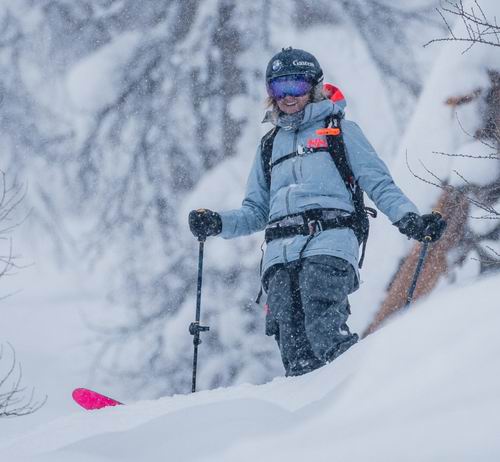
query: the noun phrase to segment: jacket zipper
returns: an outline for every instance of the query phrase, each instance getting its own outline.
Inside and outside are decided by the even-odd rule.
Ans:
[[[286,207],[287,215],[291,214],[290,209],[289,197],[291,192],[291,186],[289,186],[286,195]],[[292,152],[297,151],[297,142],[299,129],[294,130],[293,147]],[[292,168],[292,172],[295,184],[297,184],[298,180],[297,175],[295,169],[295,159],[293,159]],[[283,259],[285,264],[289,263],[288,262],[287,253],[287,245],[283,245]]]
[[[289,185],[289,187],[286,194],[286,207],[287,214],[288,216],[291,212],[290,211],[289,196],[291,192],[291,188]],[[292,152],[296,151],[297,149],[298,129],[294,130],[293,147]],[[298,180],[295,169],[295,158],[292,162],[292,172],[295,184],[297,184]]]

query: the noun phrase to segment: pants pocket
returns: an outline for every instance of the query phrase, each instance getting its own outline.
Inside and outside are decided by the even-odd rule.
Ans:
[[[336,274],[345,275],[350,273],[353,269],[351,264],[347,261],[341,258],[336,257],[327,255],[318,255],[316,256],[307,257],[306,261],[313,265],[317,268],[322,268],[322,271],[332,274]]]

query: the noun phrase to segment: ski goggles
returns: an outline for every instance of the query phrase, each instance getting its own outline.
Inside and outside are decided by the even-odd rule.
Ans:
[[[292,76],[284,76],[273,79],[267,85],[267,91],[269,96],[275,99],[281,99],[287,96],[291,96],[298,97],[303,96],[310,92],[313,86],[310,80],[301,75],[296,75]]]

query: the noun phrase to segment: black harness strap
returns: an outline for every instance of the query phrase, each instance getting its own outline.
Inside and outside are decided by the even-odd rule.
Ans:
[[[349,191],[353,192],[355,188],[355,179],[348,161],[343,137],[339,132],[339,135],[326,135],[329,151],[340,175]],[[340,129],[340,118],[335,116],[330,116],[325,121],[326,128],[330,125],[334,128]]]
[[[319,152],[329,152],[329,150],[324,148],[303,148],[303,150],[301,151],[295,151],[281,157],[275,161],[270,163],[270,168],[271,172],[274,167],[287,160],[296,157],[314,153]]]
[[[326,230],[330,229],[352,227],[353,218],[351,214],[344,216],[340,216],[334,219],[325,220],[320,218],[311,221],[307,221],[304,218],[305,223],[300,225],[282,226],[273,227],[265,229],[265,241],[267,243],[273,240],[291,237],[298,235],[311,235],[311,223],[316,223],[316,227],[319,223],[320,230]]]
[[[362,246],[360,259],[358,265],[360,269],[363,265],[369,232],[369,223],[368,214],[374,218],[378,215],[375,209],[365,206],[364,201],[364,195],[363,191],[355,179],[347,158],[345,144],[341,132],[337,135],[326,135],[329,151],[339,173],[347,188],[351,192],[354,208],[355,210],[352,217],[352,228],[359,242]],[[331,125],[334,128],[341,129],[340,117],[336,116],[330,116],[324,121],[327,127]]]
[[[265,134],[261,141],[261,157],[262,167],[264,174],[267,186],[270,187],[271,179],[271,171],[272,153],[274,140],[279,130],[278,125],[271,130]]]

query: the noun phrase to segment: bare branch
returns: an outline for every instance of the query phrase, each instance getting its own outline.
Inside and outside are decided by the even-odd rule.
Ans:
[[[498,213],[497,216],[486,215],[480,216],[470,216],[469,218],[477,220],[500,220],[500,213]]]
[[[500,257],[500,253],[498,252],[490,246],[486,246],[486,248],[492,252],[494,254],[499,257]],[[496,264],[499,264],[500,262],[497,261]]]
[[[35,399],[35,392],[34,387],[26,396],[26,388],[21,386],[22,378],[22,370],[21,365],[17,362],[15,350],[11,344],[7,343],[11,352],[11,357],[10,364],[0,381],[0,418],[5,417],[18,417],[28,415],[33,413],[40,409],[47,401],[47,396],[40,400]],[[0,347],[0,364],[4,358],[4,349],[2,344]]]
[[[445,191],[451,191],[456,192],[461,195],[470,203],[490,214],[495,215],[500,215],[494,208],[483,203],[483,202],[472,197],[468,193],[471,188],[457,188],[447,183],[430,170],[420,159],[419,162],[427,173],[437,181],[432,181],[421,176],[415,173],[411,167],[408,160],[408,154],[406,151],[406,165],[411,174],[416,178],[425,183],[439,188]],[[464,182],[467,186],[472,187],[471,183],[457,171],[454,171]]]
[[[476,44],[483,44],[500,47],[500,28],[495,17],[491,18],[487,17],[477,0],[474,3],[476,8],[472,4],[470,11],[466,10],[461,0],[458,1],[446,0],[437,11],[449,32],[451,36],[431,40],[424,45],[424,47],[436,42],[443,42],[452,41],[470,43],[461,53],[465,53],[469,50]],[[466,33],[459,37],[455,35],[450,25],[447,15],[452,18],[458,18],[463,22]]]
[[[496,266],[500,266],[500,253],[494,249],[490,246],[489,247],[488,245],[484,247],[489,250],[493,255],[499,257],[499,259],[494,259],[490,257],[486,258],[484,255],[486,252],[483,251],[483,257],[481,258],[472,258],[472,260],[477,261],[478,261],[483,265],[487,266],[488,267]]]
[[[432,151],[434,155],[435,154],[443,156],[452,157],[468,158],[475,159],[487,159],[500,160],[500,156],[495,154],[484,155],[462,154],[453,153],[449,153],[438,151]]]
[[[467,131],[463,125],[459,117],[457,112],[455,112],[455,115],[460,128],[464,134],[475,140],[480,142],[480,143],[493,150],[497,150],[496,146],[487,142],[487,141],[480,137]]]

